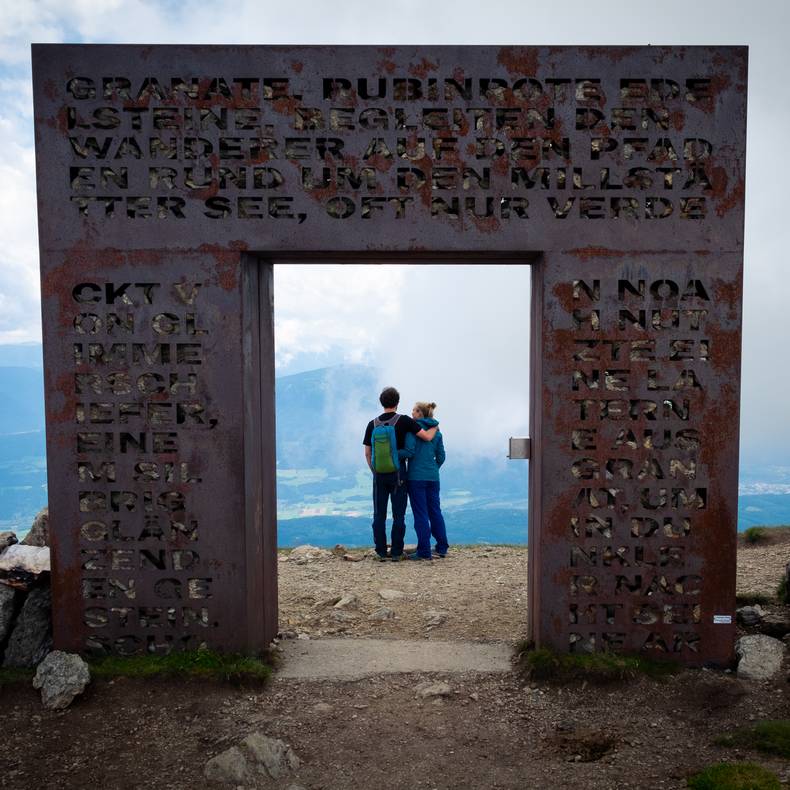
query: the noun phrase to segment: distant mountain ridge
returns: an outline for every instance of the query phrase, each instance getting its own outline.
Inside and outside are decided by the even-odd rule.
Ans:
[[[333,365],[276,378],[278,515],[281,546],[298,543],[366,545],[370,542],[371,482],[362,453],[362,436],[366,423],[379,412],[377,370],[365,365]],[[0,347],[0,529],[27,530],[36,512],[46,503],[46,478],[43,387],[40,343]],[[527,463],[464,456],[463,448],[454,447],[442,472],[442,498],[452,539],[458,543],[497,542],[527,542]],[[765,484],[767,492],[742,494],[739,500],[739,530],[753,525],[790,523],[790,494],[782,487],[790,479],[773,470]],[[760,492],[760,470],[749,470],[750,491]]]
[[[371,477],[364,461],[362,438],[367,422],[381,412],[377,370],[363,365],[339,365],[279,378],[276,382],[279,535],[282,545],[300,543],[366,545],[371,541]],[[441,480],[443,508],[455,530],[452,539],[464,543],[505,541],[525,544],[527,537],[527,465],[461,454],[457,448],[449,453]]]

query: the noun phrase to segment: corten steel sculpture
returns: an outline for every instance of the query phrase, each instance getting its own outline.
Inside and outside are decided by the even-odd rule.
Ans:
[[[277,632],[274,407],[271,274],[273,261],[506,261],[533,264],[529,628],[535,642],[565,651],[614,649],[670,656],[688,664],[727,663],[733,650],[747,50],[735,47],[240,47],[36,45],[33,50],[56,645],[65,649],[129,653],[209,646],[229,650],[261,650]]]

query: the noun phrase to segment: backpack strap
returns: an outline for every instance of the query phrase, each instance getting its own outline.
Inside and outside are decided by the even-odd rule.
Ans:
[[[392,417],[382,421],[378,417],[374,418],[373,423],[373,427],[384,426],[390,426],[394,427],[399,419],[400,419],[401,415],[396,413]]]

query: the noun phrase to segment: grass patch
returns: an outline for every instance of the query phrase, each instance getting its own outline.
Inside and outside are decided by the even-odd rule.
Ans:
[[[781,783],[775,774],[755,764],[747,763],[720,763],[709,767],[689,778],[687,784],[693,790],[781,790]]]
[[[14,668],[6,667],[0,669],[0,686],[21,683],[31,683],[36,670],[29,668]]]
[[[736,595],[736,603],[738,606],[755,605],[767,605],[773,602],[773,600],[771,596],[761,593],[754,593],[750,592]]]
[[[790,759],[790,720],[770,720],[757,723],[750,727],[740,728],[732,733],[716,739],[715,744],[723,746],[755,750],[765,753]]]
[[[750,544],[757,544],[763,541],[766,537],[766,532],[763,527],[753,526],[746,529],[743,533],[745,541]]]
[[[90,670],[93,677],[102,678],[113,678],[118,677],[137,678],[176,677],[192,679],[212,680],[240,684],[252,682],[261,683],[268,679],[271,673],[271,667],[263,660],[257,658],[235,654],[222,654],[207,650],[173,652],[167,655],[121,656],[108,656],[90,661]]]
[[[534,650],[529,643],[521,643],[517,648],[517,663],[523,673],[531,680],[548,682],[558,684],[569,684],[577,682],[588,682],[594,684],[602,684],[630,680],[640,676],[645,676],[655,679],[663,679],[679,670],[677,663],[607,652],[570,654],[560,654],[546,648]]]

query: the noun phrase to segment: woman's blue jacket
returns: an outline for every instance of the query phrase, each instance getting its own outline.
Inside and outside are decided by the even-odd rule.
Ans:
[[[428,442],[419,439],[413,434],[407,434],[404,448],[399,454],[403,458],[408,458],[407,480],[439,481],[439,469],[444,462],[446,457],[441,432],[437,430],[433,440]],[[434,419],[421,418],[416,421],[425,429],[429,429],[440,424]]]

